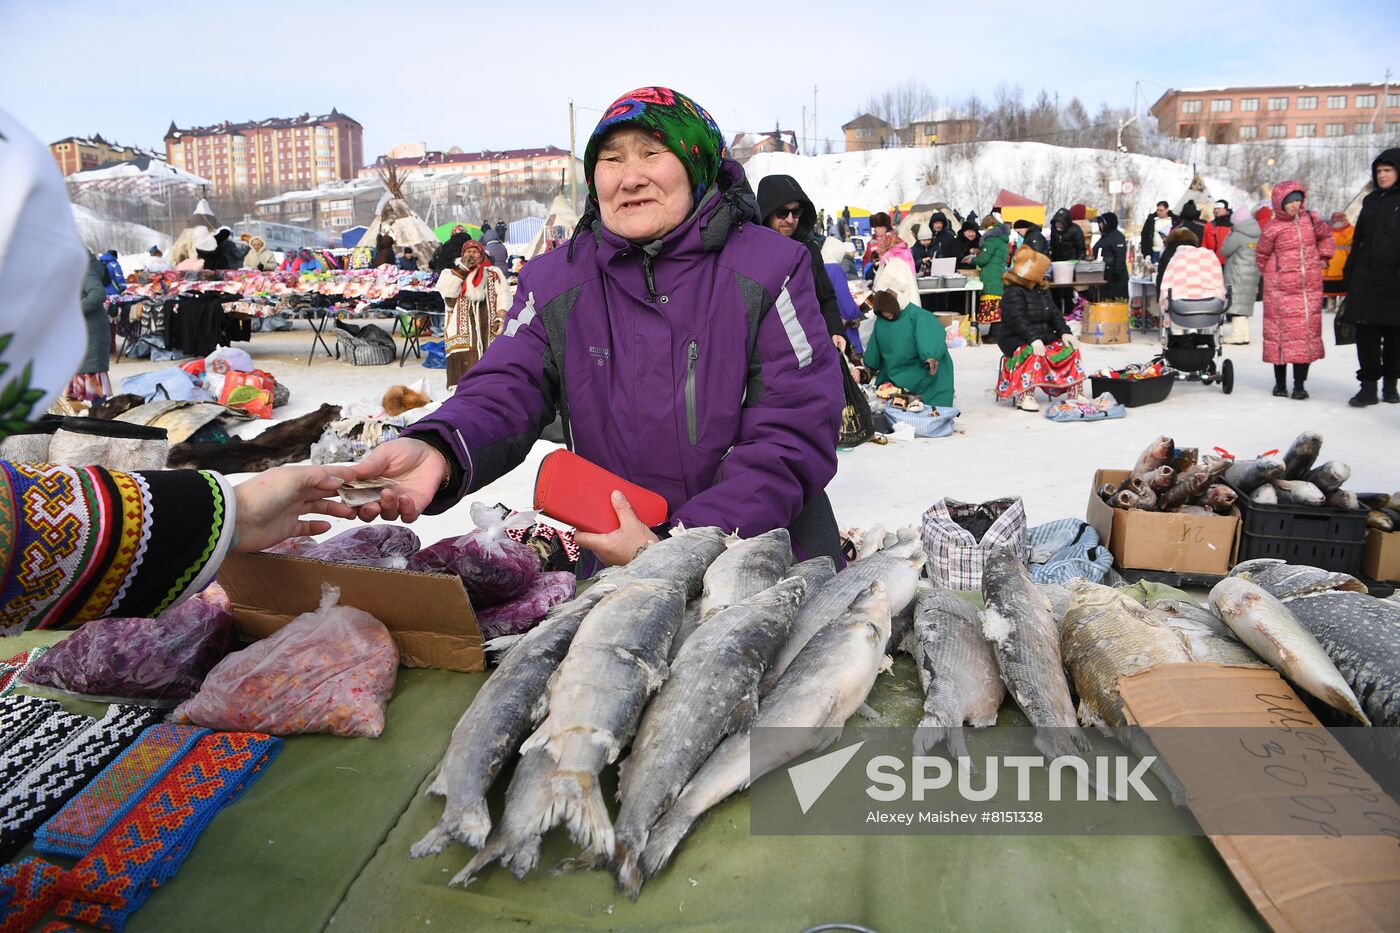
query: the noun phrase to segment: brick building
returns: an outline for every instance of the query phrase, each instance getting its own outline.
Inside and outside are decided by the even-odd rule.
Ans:
[[[293,189],[306,189],[327,182],[354,178],[363,160],[362,124],[334,109],[329,114],[318,116],[306,114],[286,119],[281,118],[180,129],[172,122],[165,136],[168,163],[211,180],[215,196],[242,194],[266,195]]]
[[[380,168],[391,163],[396,166],[400,175],[408,181],[450,178],[457,182],[480,182],[502,193],[516,192],[567,182],[570,152],[550,145],[544,147],[498,151],[460,152],[425,151],[420,155],[398,157],[380,156],[374,164],[362,167],[359,171],[360,177],[376,177]],[[583,178],[582,162],[575,159],[577,178]],[[407,151],[396,146],[395,151]]]
[[[111,163],[135,159],[158,158],[157,154],[139,147],[127,146],[107,141],[98,133],[90,137],[69,137],[50,144],[49,148],[64,177],[78,172],[92,170]]]
[[[1182,90],[1168,90],[1149,110],[1157,119],[1160,133],[1183,138],[1204,138],[1213,143],[1253,142],[1257,140],[1338,137],[1372,134],[1400,135],[1400,89],[1374,84],[1351,84],[1347,85],[1267,86]]]

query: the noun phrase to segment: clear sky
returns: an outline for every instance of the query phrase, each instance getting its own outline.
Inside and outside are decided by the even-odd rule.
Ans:
[[[560,3],[553,0],[381,0],[326,3],[183,0],[0,0],[0,103],[45,141],[97,132],[120,142],[160,147],[167,127],[327,112],[334,106],[363,123],[366,161],[399,141],[418,141],[432,148],[508,148],[568,143],[567,99],[597,109],[639,84],[663,84],[686,92],[711,111],[725,134],[781,127],[797,131],[817,85],[818,137],[841,138],[840,128],[871,95],[913,77],[942,97],[991,96],[998,83],[1021,84],[1029,99],[1043,86],[1066,101],[1077,94],[1092,113],[1102,103],[1131,106],[1137,80],[1148,105],[1168,87],[1383,81],[1388,66],[1400,71],[1400,19],[1388,3],[1240,0],[1218,3],[1039,4],[899,3],[811,0],[795,3],[731,2],[709,8],[704,3]],[[598,113],[579,111],[579,151]]]

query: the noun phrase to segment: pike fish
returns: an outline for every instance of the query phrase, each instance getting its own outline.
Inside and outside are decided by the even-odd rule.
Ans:
[[[542,751],[550,764],[528,769],[524,784],[518,772],[508,794],[517,800],[514,812],[509,804],[502,821],[512,829],[505,841],[488,839],[487,846],[460,877],[462,884],[493,859],[515,865],[534,864],[529,853],[538,851],[539,837],[562,822],[589,856],[609,857],[614,847],[613,827],[597,778],[604,766],[614,761],[633,735],[648,697],[664,682],[667,674],[666,656],[684,610],[684,595],[676,583],[663,580],[630,580],[602,598],[581,623],[568,652],[548,687],[546,717],[521,747],[522,755]]]
[[[747,539],[733,538],[705,573],[700,601],[700,614],[702,622],[724,607],[736,604],[770,587],[786,574],[793,560],[790,536],[787,528],[779,528]]]
[[[1262,658],[1270,663],[1301,688],[1339,711],[1351,714],[1365,724],[1370,722],[1350,686],[1316,638],[1284,604],[1254,583],[1241,577],[1226,577],[1213,588],[1210,595],[1210,605],[1227,625]]]
[[[575,599],[555,608],[543,622],[520,637],[465,711],[454,730],[438,775],[427,792],[447,798],[443,814],[434,828],[410,849],[415,858],[439,853],[452,839],[480,849],[492,827],[485,796],[506,762],[517,754],[520,744],[538,719],[537,711],[549,679],[566,654],[582,620],[596,603],[612,588],[610,584],[597,584]]]
[[[923,716],[913,744],[917,754],[928,754],[945,740],[952,755],[968,757],[962,726],[986,727],[994,724],[1005,694],[991,647],[983,635],[981,612],[966,600],[947,592],[930,592],[919,597],[914,629],[914,656],[924,693]]]
[[[614,865],[619,887],[635,901],[643,881],[639,862],[653,825],[674,802],[686,784],[726,735],[747,729],[758,709],[758,681],[788,637],[806,586],[801,576],[789,576],[765,590],[715,613],[682,648],[672,665],[670,677],[650,702],[637,731],[630,754],[620,768],[619,796],[622,802],[616,825]]]
[[[863,705],[885,663],[885,648],[890,636],[890,612],[883,581],[872,582],[839,619],[821,629],[807,643],[766,697],[762,699],[754,727],[787,727],[780,743],[766,743],[764,748],[754,748],[751,763],[752,730],[728,737],[689,781],[671,809],[656,824],[640,860],[645,874],[649,879],[668,863],[676,848],[704,813],[757,778],[810,751],[820,750],[836,739],[829,727],[840,727]]]
[[[1340,590],[1364,594],[1368,592],[1366,586],[1352,575],[1303,565],[1293,565],[1274,558],[1259,558],[1238,563],[1228,574],[1232,577],[1241,577],[1255,583],[1276,598],[1285,602],[1296,597],[1327,591]]]
[[[1329,590],[1289,598],[1284,604],[1320,643],[1352,689],[1372,723],[1378,726],[1400,726],[1400,604],[1393,600],[1381,600],[1362,593],[1344,590]]]
[[[800,611],[787,644],[764,676],[760,694],[767,694],[810,639],[825,626],[841,617],[857,598],[878,580],[885,584],[886,601],[892,616],[901,613],[914,599],[925,556],[921,548],[914,547],[911,557],[901,557],[887,551],[852,563],[806,599]]]
[[[1273,483],[1280,503],[1316,507],[1324,505],[1326,500],[1326,495],[1313,484],[1305,480],[1280,480]]]
[[[983,591],[986,607],[983,618],[985,637],[992,643],[1002,680],[1033,726],[1074,729],[1078,723],[1064,671],[1057,629],[1048,600],[1034,585],[1016,554],[1005,546],[994,548],[986,560],[983,578]],[[1036,739],[1036,746],[1050,757],[1075,754],[1078,749],[1089,749],[1084,736],[1070,733],[1068,739],[1059,734],[1043,734]]]
[[[1188,663],[1192,660],[1178,635],[1160,615],[1111,588],[1082,581],[1071,589],[1071,599],[1060,629],[1061,652],[1072,674],[1076,693],[1079,698],[1078,719],[1084,725],[1120,727],[1128,725],[1123,713],[1124,702],[1119,689],[1119,679],[1165,664]]]

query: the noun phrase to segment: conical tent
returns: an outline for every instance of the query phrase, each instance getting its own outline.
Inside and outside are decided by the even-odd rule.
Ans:
[[[376,217],[359,242],[359,246],[375,247],[381,231],[387,232],[393,239],[395,248],[400,251],[410,246],[416,256],[427,258],[435,253],[440,243],[433,230],[415,213],[404,199],[396,166],[390,164],[387,170],[381,173],[387,192],[376,213]]]
[[[556,196],[551,204],[549,213],[542,226],[531,241],[524,254],[527,260],[532,259],[566,242],[572,235],[579,219],[576,213],[565,197],[561,194]]]

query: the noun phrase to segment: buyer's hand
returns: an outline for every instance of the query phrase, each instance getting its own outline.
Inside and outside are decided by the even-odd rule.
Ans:
[[[331,524],[320,519],[305,520],[300,517],[307,514],[328,515],[347,519],[356,517],[353,509],[333,499],[342,483],[354,476],[352,467],[284,466],[268,470],[241,483],[234,490],[236,509],[235,517],[237,538],[234,550],[246,553],[260,551],[293,537],[317,535],[329,530]]]
[[[1034,356],[1045,356],[1046,350],[1044,343],[1039,340],[1034,340],[1031,345]]]
[[[377,446],[369,456],[354,466],[354,479],[366,480],[381,478],[394,480],[396,484],[383,490],[378,501],[359,507],[358,515],[362,521],[371,521],[378,517],[410,523],[416,520],[431,502],[450,474],[449,467],[443,455],[435,448],[425,442],[412,438],[400,438]]]
[[[644,546],[660,539],[636,516],[625,496],[619,490],[611,493],[611,504],[617,515],[620,525],[617,530],[604,534],[578,532],[575,536],[575,543],[595,554],[605,566],[625,565],[630,562]]]

